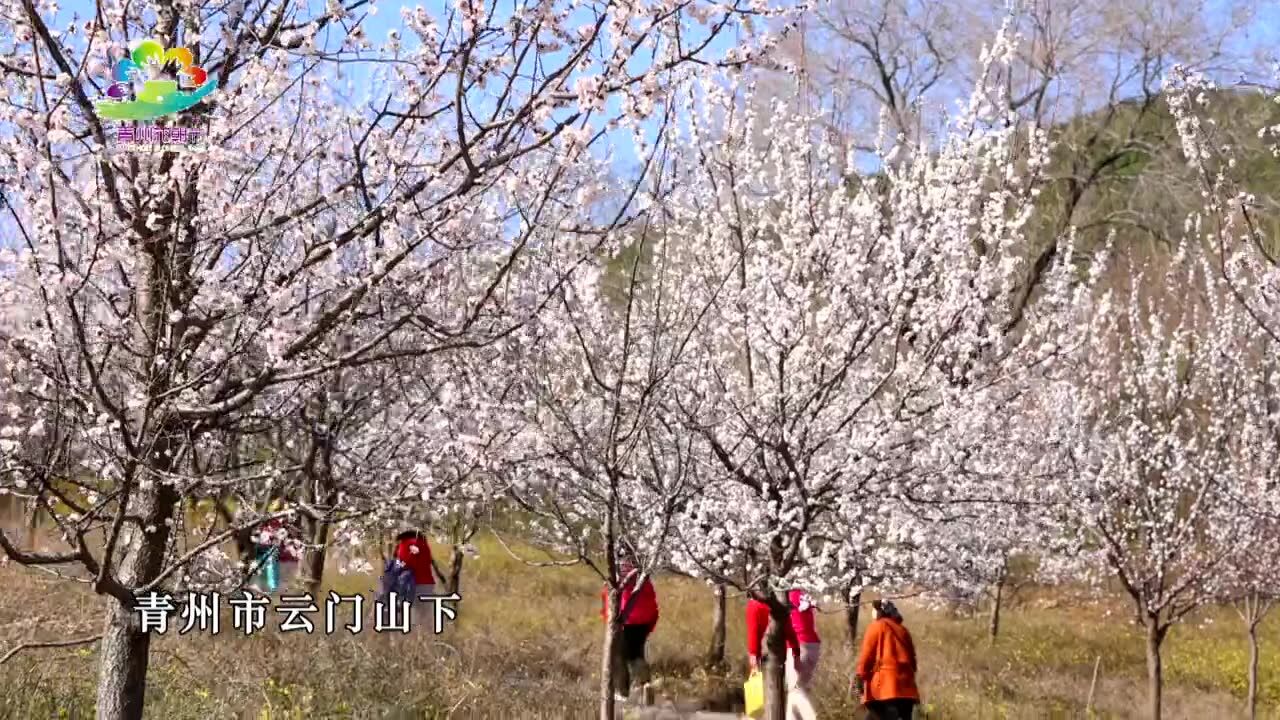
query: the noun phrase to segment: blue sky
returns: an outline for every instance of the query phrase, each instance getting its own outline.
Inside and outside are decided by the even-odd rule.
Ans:
[[[435,18],[443,17],[452,4],[452,0],[423,0],[419,2],[397,2],[393,0],[380,0],[356,11],[351,17],[361,20],[369,40],[377,46],[384,41],[389,30],[399,29],[407,49],[414,40],[412,33],[402,31],[401,8],[411,10],[420,5]],[[1260,49],[1274,53],[1280,34],[1280,0],[1256,0],[1258,7],[1253,21],[1237,39],[1233,51],[1244,52]],[[351,104],[365,104],[377,99],[369,94],[378,89],[369,81],[376,65],[366,62],[354,62],[335,68],[345,90],[342,94]],[[60,26],[74,15],[85,17],[94,13],[94,3],[90,0],[68,0],[59,13]],[[630,151],[630,140],[624,136],[612,144],[619,162],[624,167],[635,162],[636,158]],[[1227,9],[1238,0],[1207,0],[1205,15],[1211,18],[1225,18]],[[735,41],[733,34],[726,34],[712,43],[709,50],[717,57]],[[312,15],[323,12],[325,0],[302,0],[293,4],[309,6]],[[214,40],[220,31],[215,25],[204,29],[206,40]],[[501,11],[510,11],[517,0],[499,0]]]
[[[452,0],[423,0],[419,2],[396,2],[392,0],[375,1],[352,12],[347,21],[351,24],[358,20],[374,48],[362,54],[353,54],[341,64],[327,66],[325,70],[334,77],[333,92],[348,106],[369,107],[385,99],[386,84],[378,82],[382,67],[375,60],[380,58],[380,49],[392,29],[399,31],[405,53],[417,45],[416,35],[405,29],[401,14],[402,9],[411,12],[420,5],[436,20],[444,18],[451,9]],[[599,154],[606,147],[614,150],[615,166],[619,173],[627,173],[638,161],[628,133],[617,132],[607,145],[592,148]],[[65,28],[74,19],[92,17],[96,12],[93,0],[67,0],[50,24],[51,29]],[[325,11],[325,0],[295,0],[291,5],[295,8],[305,8],[306,12],[296,11],[298,17],[316,17]],[[728,34],[712,41],[708,49],[711,56],[718,57],[733,44],[733,36]],[[341,39],[340,34],[327,27],[318,38],[326,49],[336,49]],[[220,25],[212,23],[203,29],[202,38],[207,49],[219,39]],[[591,19],[584,9],[571,14],[567,22],[570,28]],[[514,10],[516,0],[499,0],[498,19]],[[615,115],[620,103],[613,98],[606,108],[607,115]],[[0,243],[7,236],[4,218],[0,220]],[[553,63],[564,53],[543,54],[548,62]],[[646,124],[651,134],[659,123],[656,119]],[[97,81],[105,88],[106,84],[100,77]],[[642,58],[632,65],[644,63]]]

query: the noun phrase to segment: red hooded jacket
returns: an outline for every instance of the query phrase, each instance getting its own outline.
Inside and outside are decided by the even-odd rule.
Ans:
[[[799,642],[803,644],[820,644],[820,639],[816,627],[816,618],[815,605],[812,598],[804,590],[794,589],[789,592],[789,600],[791,607],[791,623]]]
[[[769,608],[767,604],[753,598],[748,601],[746,608],[746,617],[748,652],[750,656],[758,658],[762,656],[762,642],[767,629],[770,617]],[[784,629],[788,649],[796,656],[799,651],[799,642],[792,622],[786,622]]]
[[[624,568],[623,584],[619,607],[625,612],[628,604],[635,593],[635,601],[622,620],[622,625],[656,625],[659,618],[659,609],[655,589],[647,577],[637,591],[633,586],[639,572],[633,568]],[[602,589],[602,607],[601,616],[607,623],[608,617],[608,587]]]
[[[432,557],[429,542],[421,538],[409,538],[399,542],[395,551],[395,557],[409,567],[413,572],[416,585],[427,585],[434,584],[434,578],[432,564]],[[416,547],[417,552],[413,552]]]

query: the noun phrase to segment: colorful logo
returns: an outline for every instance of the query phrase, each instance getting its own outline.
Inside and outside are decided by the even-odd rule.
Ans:
[[[148,120],[189,109],[216,89],[216,82],[208,80],[206,70],[192,64],[193,56],[188,48],[178,47],[166,50],[162,44],[152,40],[146,40],[136,44],[130,56],[120,60],[114,68],[112,76],[113,83],[107,90],[108,99],[96,103],[97,112],[103,119],[118,120]]]

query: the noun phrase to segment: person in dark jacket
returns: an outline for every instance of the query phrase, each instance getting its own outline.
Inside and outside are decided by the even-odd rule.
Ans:
[[[646,577],[637,587],[636,583],[640,578],[640,572],[632,562],[624,560],[620,566],[621,584],[620,610],[621,632],[614,640],[613,667],[613,676],[616,700],[628,699],[632,682],[639,686],[649,682],[650,674],[645,654],[645,646],[659,619],[659,611],[656,592],[650,579]],[[602,618],[608,623],[608,587],[602,590]]]

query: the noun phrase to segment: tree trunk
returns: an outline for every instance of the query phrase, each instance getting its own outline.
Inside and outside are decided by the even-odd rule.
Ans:
[[[995,584],[994,593],[989,620],[989,642],[994,644],[998,635],[1000,623],[1000,616],[1002,607],[1003,593],[1005,583],[1003,573]]]
[[[601,662],[600,701],[600,720],[615,720],[614,683],[614,672],[615,668],[614,649],[621,627],[619,620],[621,608],[621,581],[618,564],[619,556],[616,541],[619,479],[616,472],[609,472],[608,514],[605,525],[604,546],[607,564],[606,623]]]
[[[770,620],[765,635],[766,654],[764,672],[765,697],[764,720],[786,720],[787,698],[785,667],[787,648],[785,629],[790,620],[789,603],[786,593],[778,593],[769,599]]]
[[[315,597],[319,595],[326,563],[328,542],[330,531],[330,523],[326,520],[308,522],[310,526],[311,536],[308,540],[311,546],[304,553],[302,573],[302,581],[308,593]]]
[[[150,634],[138,632],[137,613],[112,599],[107,615],[107,624],[100,644],[99,679],[97,694],[97,717],[103,720],[142,720],[149,653]]]
[[[1248,684],[1247,704],[1250,720],[1257,720],[1257,713],[1258,674],[1259,664],[1258,623],[1256,619],[1250,618],[1248,628],[1249,651]]]
[[[460,593],[460,584],[463,567],[464,555],[459,545],[456,544],[452,547],[450,565],[447,579],[447,583],[446,593]]]
[[[338,494],[334,480],[332,459],[336,433],[341,431],[330,422],[331,404],[341,403],[342,385],[342,371],[333,375],[329,384],[308,400],[311,415],[305,408],[301,414],[301,421],[308,433],[308,443],[303,472],[304,484],[302,495],[304,500],[328,510],[336,503]],[[322,583],[331,528],[328,520],[307,518],[302,524],[310,545],[306,552],[306,563],[304,585],[313,596],[318,594]],[[349,339],[344,335],[338,339],[338,346],[344,353],[349,346]]]
[[[26,540],[28,547],[38,550],[37,540],[40,509],[39,501],[33,498],[30,502],[30,507],[27,518],[26,526],[27,538]]]
[[[1162,720],[1162,670],[1161,647],[1167,628],[1162,627],[1157,617],[1148,617],[1146,621],[1146,653],[1148,678],[1149,710],[1150,720]]]
[[[149,655],[150,635],[139,631],[138,617],[132,607],[124,607],[118,600],[111,600],[106,616],[106,625],[100,645],[97,715],[98,720],[142,720]],[[119,563],[119,580],[126,587],[135,587],[146,584],[160,574],[171,529],[165,521],[171,517],[178,500],[177,494],[171,486],[157,483],[152,488],[135,490],[130,501],[130,514],[137,515],[138,523],[127,521],[120,538],[123,549]]]
[[[851,583],[845,590],[845,629],[850,656],[848,666],[850,670],[849,682],[851,688],[856,677],[856,662],[860,651],[858,627],[862,593],[861,589],[856,589]]]
[[[856,659],[859,648],[858,639],[858,627],[861,598],[862,593],[860,589],[855,590],[851,585],[846,591],[845,623],[847,639]]]
[[[252,536],[252,529],[241,529],[233,534],[233,540],[236,546],[239,559],[247,566],[254,560],[254,552]],[[228,529],[236,527],[237,523],[236,514],[231,511],[227,504],[227,494],[225,493],[214,500],[216,510]]]
[[[5,493],[0,493],[0,522],[2,522],[4,527],[19,527],[23,518],[23,514],[22,504],[19,498],[13,495]],[[25,546],[29,546],[25,538],[18,538]]]
[[[710,644],[705,664],[710,668],[721,666],[725,660],[726,624],[726,590],[723,584],[717,583],[714,587],[714,597],[712,631]]]
[[[228,504],[234,496],[230,489],[223,489],[213,500],[215,510],[228,529],[236,527],[237,523],[236,516],[239,512],[239,507],[234,513]],[[252,538],[253,530],[246,528],[234,533],[233,538],[236,546],[239,559],[248,567],[255,558],[254,545]],[[228,453],[225,466],[229,469],[239,468],[241,461],[241,439],[232,439],[228,444]]]
[[[614,720],[615,716],[614,687],[614,662],[615,644],[618,640],[619,627],[617,622],[617,618],[620,611],[620,593],[618,589],[610,587],[608,593],[608,620],[604,625],[604,636],[601,660],[600,705],[600,720]]]

